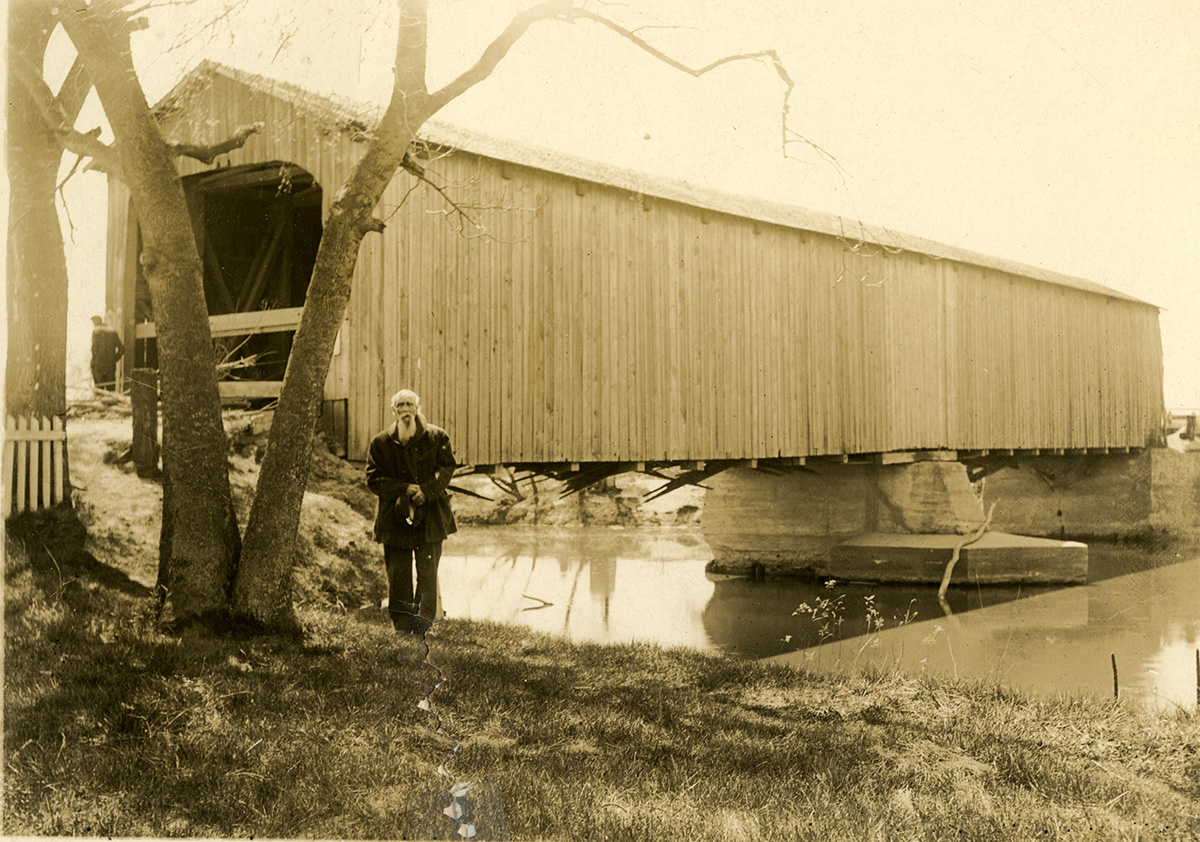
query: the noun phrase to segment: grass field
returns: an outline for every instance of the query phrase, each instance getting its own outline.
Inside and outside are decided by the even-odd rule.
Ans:
[[[1153,716],[1115,704],[1085,701],[1035,702],[989,687],[888,676],[835,680],[750,661],[645,645],[579,645],[510,627],[457,620],[434,628],[427,641],[397,638],[378,610],[312,603],[301,609],[305,638],[225,638],[201,632],[165,635],[154,624],[153,602],[136,588],[73,568],[47,550],[30,553],[10,544],[5,566],[4,833],[40,835],[403,838],[411,835],[413,799],[451,786],[437,770],[458,744],[448,769],[458,780],[493,783],[513,839],[854,839],[1200,839],[1200,720],[1193,714]],[[432,694],[432,712],[419,708],[440,675],[449,680]]]

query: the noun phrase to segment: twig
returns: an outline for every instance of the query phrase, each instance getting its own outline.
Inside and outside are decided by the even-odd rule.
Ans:
[[[946,594],[954,568],[959,559],[961,551],[967,546],[979,540],[987,530],[993,517],[996,504],[994,501],[984,522],[974,534],[960,542],[956,545],[946,567],[938,592],[938,600],[944,603]]]
[[[538,597],[525,594],[521,594],[523,598],[543,603],[541,605],[533,606],[522,609],[523,611],[534,610],[539,610],[546,607],[550,607],[554,605],[553,603]]]
[[[59,598],[61,599],[65,586],[62,570],[54,555],[50,550],[48,546],[43,542],[42,546],[48,556],[51,560],[57,570],[59,581]]]
[[[464,206],[450,197],[444,188],[436,183],[428,177],[424,168],[405,166],[404,168],[420,180],[432,187],[453,209],[458,215],[480,233],[473,237],[463,234],[467,239],[472,239],[487,235],[487,229],[483,224],[468,214]],[[460,234],[464,229],[460,226]]]

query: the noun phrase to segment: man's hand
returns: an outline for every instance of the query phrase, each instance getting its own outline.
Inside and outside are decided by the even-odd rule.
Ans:
[[[418,506],[424,504],[426,500],[425,496],[419,485],[411,484],[407,490],[407,496],[412,500],[413,504]]]

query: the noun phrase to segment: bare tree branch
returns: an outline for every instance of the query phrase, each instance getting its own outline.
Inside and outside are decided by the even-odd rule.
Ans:
[[[584,20],[604,26],[668,66],[696,77],[733,62],[767,60],[785,85],[781,116],[781,145],[786,150],[790,135],[802,140],[801,136],[788,129],[790,98],[796,84],[786,69],[778,53],[773,49],[725,56],[702,67],[694,68],[674,58],[650,44],[633,31],[604,16],[579,7],[563,0],[555,0],[532,7],[516,15],[505,29],[487,47],[473,66],[430,97],[436,111],[475,85],[487,78],[516,42],[533,23],[544,20],[555,20],[568,23]]]
[[[64,123],[69,126],[73,126],[92,87],[91,80],[82,57],[77,56],[61,86],[57,95],[54,99],[54,103],[57,109],[62,115]]]
[[[66,184],[78,171],[83,160],[83,156],[77,156],[69,172],[56,187],[55,190],[59,193],[65,208],[66,204],[65,194],[62,192]]]
[[[219,26],[233,19],[239,11],[243,10],[248,5],[248,0],[236,0],[236,2],[227,2],[219,14],[206,18],[206,22],[197,29],[185,34],[183,39],[173,44],[167,48],[168,52],[179,48],[199,39],[212,40]],[[167,2],[152,2],[130,10],[126,14],[130,17],[141,15],[152,10],[168,9],[174,7],[191,7],[199,4],[202,0],[167,0]],[[278,25],[280,21],[275,21],[274,25]]]
[[[218,156],[243,147],[251,135],[261,131],[264,127],[264,123],[258,122],[240,127],[233,137],[219,143],[208,146],[181,143],[171,144],[167,147],[173,157],[189,157],[210,165]]]
[[[116,154],[112,148],[99,140],[100,129],[96,128],[87,133],[81,133],[72,127],[73,120],[69,121],[42,77],[28,62],[20,62],[16,71],[22,85],[26,88],[40,115],[57,138],[64,149],[93,159],[92,168],[115,174],[120,170]]]
[[[423,184],[427,184],[440,194],[450,207],[448,211],[427,211],[427,213],[442,213],[446,215],[456,215],[462,220],[457,232],[467,239],[485,238],[488,242],[505,243],[525,242],[527,237],[510,240],[499,239],[491,234],[482,222],[472,217],[469,211],[485,211],[498,209],[531,212],[538,209],[513,205],[470,204],[452,199],[449,194],[450,188],[464,188],[464,183],[444,182],[440,185],[434,182],[430,176],[435,174],[410,150],[401,162],[401,167],[415,176],[415,180],[401,198],[382,221],[386,223],[402,208],[411,194]],[[432,155],[431,161],[437,161],[452,155],[454,150],[448,146]],[[479,233],[473,235],[464,233],[466,223]],[[416,145],[427,150],[433,150],[431,146],[422,143]],[[473,185],[478,183],[477,177],[470,180],[467,184]]]
[[[391,217],[395,215],[405,204],[410,195],[421,185],[421,180],[415,180],[402,196],[400,201],[382,221],[385,224],[390,221]]]
[[[773,49],[725,56],[699,68],[693,68],[675,59],[648,43],[633,31],[621,26],[605,16],[582,9],[574,9],[562,19],[572,23],[578,20],[588,20],[606,27],[665,64],[693,76],[698,77],[726,64],[741,61],[767,60],[785,86],[782,102],[781,117],[781,146],[786,150],[789,134],[790,98],[796,84],[786,69],[777,51]]]
[[[100,127],[84,133],[71,129],[56,127],[54,131],[64,149],[80,156],[89,157],[93,160],[84,170],[96,170],[120,177],[121,169],[117,154],[113,148],[99,140]]]
[[[81,59],[77,58],[68,74],[58,97],[54,96],[45,81],[29,67],[20,67],[19,74],[23,85],[27,88],[41,115],[58,139],[63,148],[80,156],[93,158],[93,162],[88,168],[114,174],[119,173],[119,164],[113,148],[99,140],[100,128],[84,133],[74,129],[73,124],[91,87],[86,68]],[[262,130],[265,125],[260,122],[241,127],[234,136],[220,143],[208,146],[192,144],[172,144],[168,148],[172,156],[193,158],[209,165],[220,155],[242,147],[251,135]]]
[[[948,612],[949,607],[945,598],[955,566],[959,559],[961,551],[967,546],[979,540],[987,532],[997,503],[993,502],[985,519],[975,533],[959,542],[955,547],[944,571],[937,595],[939,601]]]
[[[434,111],[439,110],[454,99],[488,77],[512,47],[532,24],[538,21],[560,19],[575,8],[566,0],[552,0],[521,12],[514,17],[503,31],[486,48],[474,65],[444,87],[431,95],[431,103]]]
[[[131,16],[137,16],[153,10],[170,8],[175,7],[189,7],[197,5],[198,0],[174,0],[171,2],[153,3],[149,3],[129,10],[128,14]]]
[[[409,166],[409,156],[405,155],[405,163],[401,165],[421,181],[429,185],[442,196],[442,197],[465,222],[470,223],[472,227],[481,232],[479,236],[486,235],[486,228],[477,220],[473,218],[462,205],[451,198],[444,188],[436,183],[428,177],[424,168],[415,165]]]

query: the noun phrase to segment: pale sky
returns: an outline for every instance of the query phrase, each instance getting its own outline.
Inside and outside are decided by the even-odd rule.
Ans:
[[[1166,405],[1200,408],[1200,384],[1195,376],[1200,327],[1195,267],[1200,266],[1200,72],[1200,5],[1191,0],[1131,0],[1118,6],[1086,0],[955,0],[795,2],[791,0],[651,0],[607,6],[610,15],[641,29],[642,37],[689,64],[701,65],[727,54],[776,48],[795,83],[789,125],[820,149],[796,144],[784,160],[780,145],[781,81],[765,63],[732,64],[698,80],[661,64],[617,36],[591,24],[542,23],[530,30],[491,77],[437,117],[472,129],[717,189],[767,197],[1099,282],[1162,307]],[[172,29],[197,30],[178,5],[135,41],[146,92],[154,100],[204,56],[313,88],[367,100],[385,97],[391,65],[393,10],[387,0],[249,0],[231,25],[184,42]],[[430,0],[430,85],[435,88],[466,67],[526,0]],[[67,200],[74,224],[72,316],[74,348],[103,295],[103,179],[93,174],[68,185]],[[79,123],[86,130],[102,119],[93,111]]]

